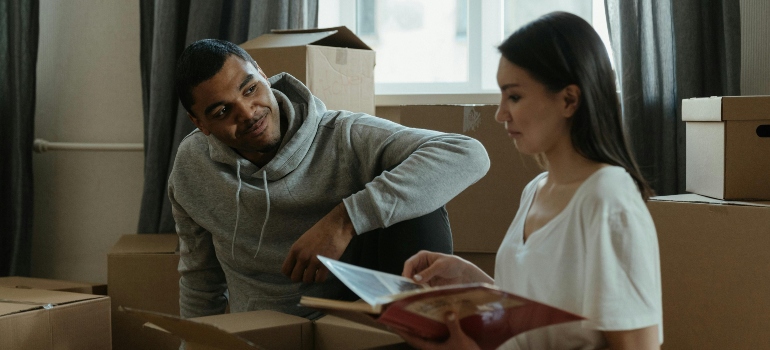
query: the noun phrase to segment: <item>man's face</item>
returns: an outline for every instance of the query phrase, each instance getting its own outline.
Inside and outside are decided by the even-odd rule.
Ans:
[[[226,60],[221,70],[212,77],[193,88],[192,93],[194,103],[191,107],[193,115],[188,115],[195,125],[206,135],[212,134],[218,139],[235,150],[245,158],[261,166],[267,163],[274,156],[281,141],[280,113],[277,102],[264,73],[251,63],[231,55]]]

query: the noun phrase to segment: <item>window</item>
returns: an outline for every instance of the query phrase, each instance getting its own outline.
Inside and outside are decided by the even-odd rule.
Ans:
[[[499,57],[496,47],[506,37],[522,25],[546,13],[557,10],[572,12],[592,22],[609,49],[603,0],[361,0],[319,0],[319,27],[330,27],[344,25],[352,30],[377,52],[375,72],[376,92],[378,98],[383,95],[450,94],[470,94],[491,95],[499,93],[496,82],[496,73]],[[497,102],[495,96],[491,101]]]

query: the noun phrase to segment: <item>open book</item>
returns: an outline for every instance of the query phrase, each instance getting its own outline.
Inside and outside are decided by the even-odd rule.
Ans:
[[[302,296],[300,305],[320,309],[352,320],[372,324],[371,320],[390,327],[407,331],[427,339],[440,341],[449,335],[444,319],[446,312],[455,310],[465,333],[472,338],[484,349],[494,349],[510,338],[520,333],[540,327],[571,321],[583,320],[583,317],[503,291],[496,286],[480,283],[435,287],[429,287],[415,283],[411,280],[400,276],[364,268],[319,256],[319,260],[342,282],[363,301],[349,302]]]

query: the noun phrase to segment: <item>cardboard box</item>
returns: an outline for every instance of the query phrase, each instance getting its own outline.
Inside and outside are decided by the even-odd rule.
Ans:
[[[106,285],[89,283],[68,281],[49,279],[36,278],[16,276],[0,277],[0,287],[27,289],[38,289],[88,294],[106,295]]]
[[[491,163],[490,169],[486,176],[451,200],[446,206],[453,234],[454,252],[496,253],[518,209],[520,197],[524,188],[535,176],[543,171],[532,157],[519,153],[505,131],[503,125],[495,121],[496,105],[414,105],[399,107],[401,113],[396,118],[405,126],[462,134],[478,139],[487,150]]]
[[[329,110],[346,110],[374,115],[374,78],[375,52],[347,28],[341,27],[301,30],[275,30],[239,45],[252,56],[268,77],[283,72],[287,72],[304,83],[314,95],[321,99]]]
[[[686,190],[695,193],[714,198],[733,200],[770,200],[770,152],[770,96],[732,96],[730,97],[718,97],[685,99],[682,103],[682,114],[686,129]]]
[[[171,333],[186,340],[187,350],[240,349],[268,349],[339,350],[376,349],[398,349],[409,348],[398,335],[379,329],[363,325],[333,316],[325,316],[315,321],[299,317],[266,310],[183,319],[176,316],[131,309],[122,310],[148,322],[145,326],[160,332]]]
[[[335,316],[327,315],[313,322],[314,326],[314,349],[319,350],[347,350],[370,349],[412,349],[400,336],[385,330],[368,326]]]
[[[178,349],[180,342],[176,339],[165,337],[142,327],[143,322],[118,311],[119,306],[130,307],[176,315],[179,315],[179,276],[178,269],[179,255],[177,251],[178,238],[177,234],[128,234],[122,236],[108,254],[108,294],[112,298],[113,348],[117,350],[150,349]]]
[[[770,297],[770,248],[770,202],[727,202],[692,194],[651,198],[647,205],[655,223],[659,240],[662,278],[664,349],[754,349],[767,348],[770,343]]]
[[[105,296],[34,289],[6,288],[0,286],[0,349],[29,350],[68,349],[111,349],[110,311],[110,299]]]

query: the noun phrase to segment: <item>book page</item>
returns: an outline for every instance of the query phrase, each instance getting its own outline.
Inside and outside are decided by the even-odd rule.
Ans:
[[[319,255],[318,258],[335,276],[363,300],[372,306],[381,304],[385,304],[393,300],[394,295],[425,288],[422,285],[415,283],[411,280],[400,276],[360,267],[324,257]]]

